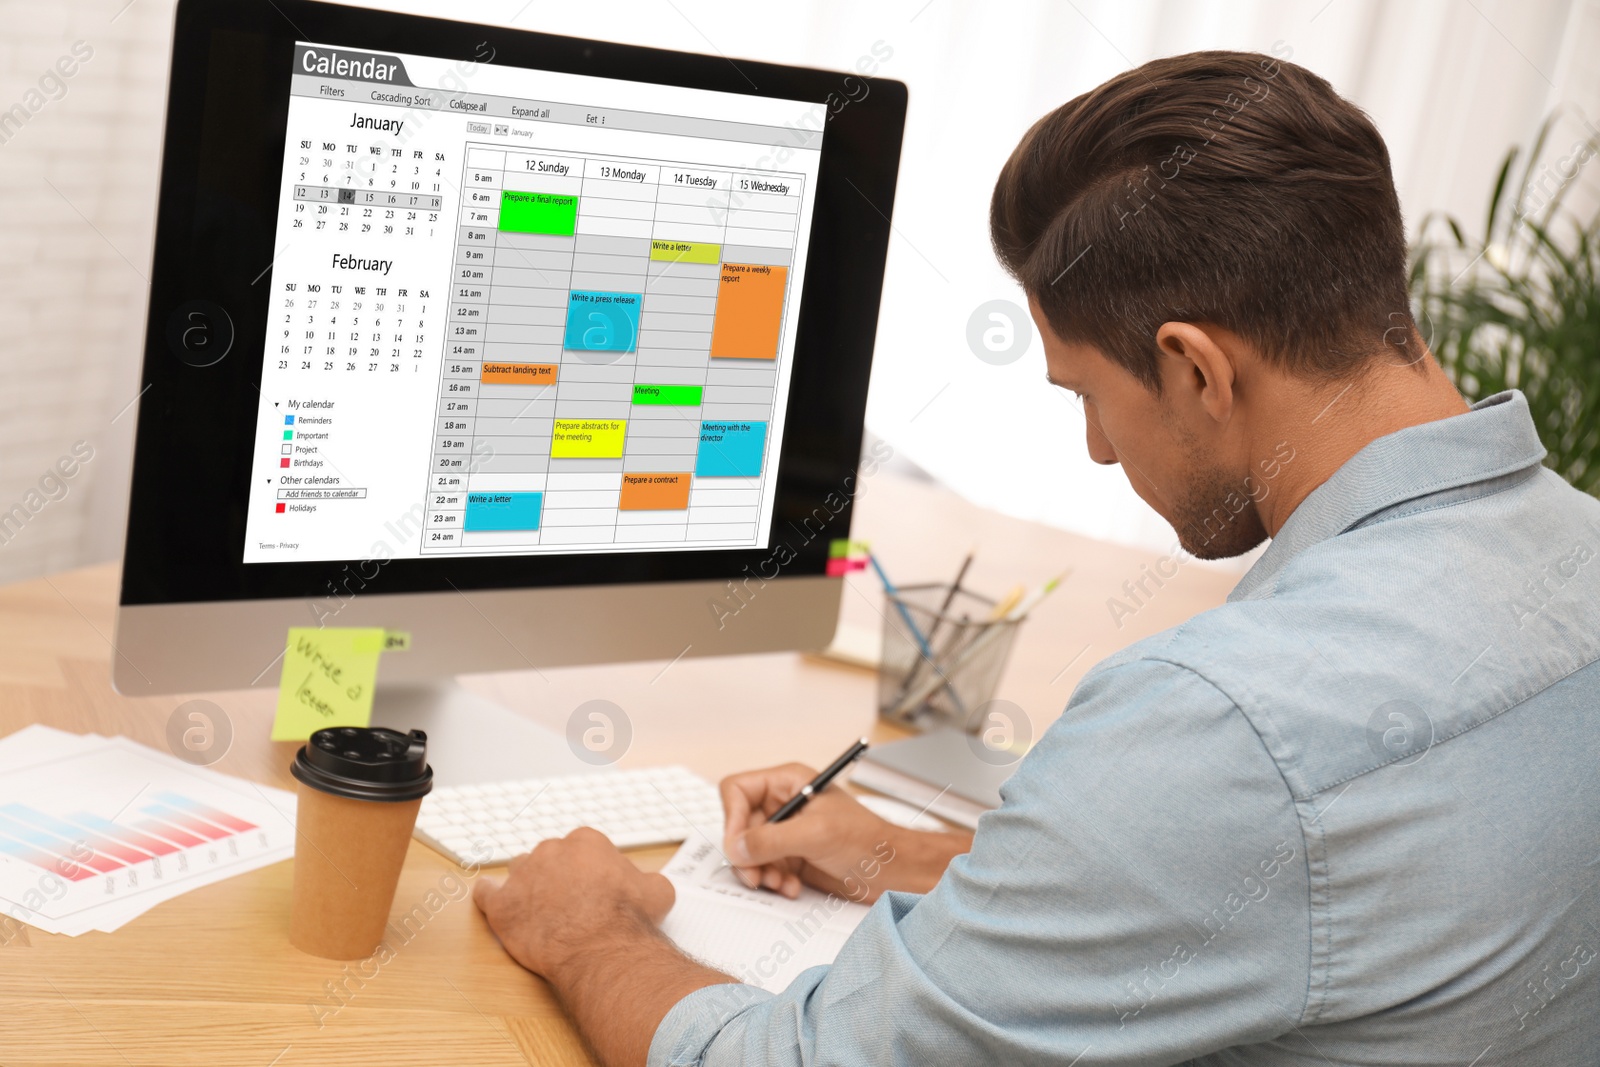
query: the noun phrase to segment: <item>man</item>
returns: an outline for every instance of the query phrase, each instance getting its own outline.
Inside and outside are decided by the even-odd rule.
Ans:
[[[477,899],[511,955],[547,979],[607,1064],[1276,1064],[1595,1064],[1600,1038],[1600,506],[1539,464],[1544,453],[1520,393],[1500,394],[1469,409],[1426,350],[1407,306],[1404,230],[1384,144],[1367,117],[1307,70],[1257,54],[1204,53],[1150,62],[1065,105],[1033,126],[1002,171],[990,206],[994,248],[1027,292],[1053,383],[1081,397],[1092,458],[1121,466],[1138,494],[1173,524],[1189,553],[1219,559],[1273,541],[1223,606],[1113,656],[1089,673],[971,837],[912,833],[886,824],[834,789],[781,825],[763,820],[810,775],[800,766],[753,772],[724,782],[728,853],[751,880],[792,896],[803,881],[829,889],[870,869],[875,906],[830,968],[812,968],[775,996],[689,961],[654,930],[673,902],[665,879],[640,873],[596,832],[582,831],[513,862],[505,884],[479,883]],[[872,869],[860,864],[886,842],[894,858]]]

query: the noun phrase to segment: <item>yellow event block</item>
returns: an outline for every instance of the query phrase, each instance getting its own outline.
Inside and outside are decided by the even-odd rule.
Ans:
[[[721,245],[714,243],[704,243],[662,239],[654,239],[651,243],[651,259],[657,261],[670,261],[697,264],[719,264],[721,260]]]
[[[554,425],[551,452],[551,458],[618,458],[623,457],[627,420],[611,419],[556,419]]]
[[[284,655],[276,714],[270,737],[275,741],[305,740],[317,729],[333,726],[365,726],[369,725],[379,659],[388,639],[384,628],[335,628],[293,627],[288,630],[287,648]]]

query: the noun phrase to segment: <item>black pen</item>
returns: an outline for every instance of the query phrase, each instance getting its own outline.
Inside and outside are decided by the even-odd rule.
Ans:
[[[868,749],[868,742],[866,738],[861,738],[806,785],[793,797],[781,806],[768,821],[774,823],[783,821],[799,811],[814,794],[826,788],[836,776]]]

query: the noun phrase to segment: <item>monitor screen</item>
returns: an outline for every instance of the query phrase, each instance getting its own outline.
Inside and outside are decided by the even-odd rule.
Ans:
[[[253,564],[362,559],[381,543],[391,558],[763,549],[770,545],[803,282],[827,113],[820,103],[510,66],[487,54],[469,62],[298,40],[295,44],[262,359],[242,563]]]
[[[872,469],[862,457],[863,422],[908,95],[893,79],[574,38],[304,0],[178,0],[121,593],[123,606],[302,600],[352,595],[617,587],[625,598],[748,583],[826,581],[834,541],[848,537],[855,498]]]

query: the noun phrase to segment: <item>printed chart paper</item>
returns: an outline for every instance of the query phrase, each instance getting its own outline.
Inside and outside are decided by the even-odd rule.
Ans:
[[[292,857],[294,844],[295,795],[200,767],[123,738],[69,734],[36,724],[0,740],[0,911],[45,932],[75,935],[94,930],[110,932],[152,907],[192,889]]]

